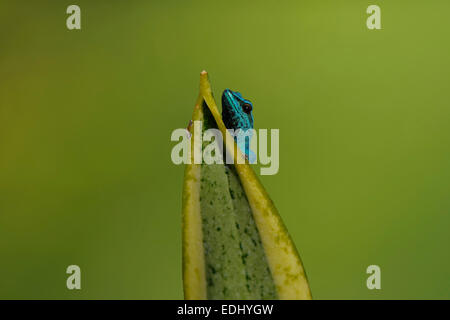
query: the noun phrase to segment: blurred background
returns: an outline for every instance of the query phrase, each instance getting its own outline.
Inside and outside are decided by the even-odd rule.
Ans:
[[[254,103],[255,128],[280,128],[280,170],[277,175],[260,178],[277,206],[301,254],[315,299],[450,299],[450,230],[450,105],[450,44],[449,1],[430,1],[246,1],[7,1],[0,1],[0,298],[67,299],[183,299],[181,272],[181,194],[184,167],[172,164],[170,134],[176,128],[187,127],[198,92],[199,71],[207,69],[217,98],[226,87],[241,92]],[[65,268],[73,263],[81,267],[82,290],[67,290]],[[73,3],[81,6],[81,30],[66,29],[66,7]],[[381,290],[366,289],[366,268],[373,264],[381,266]],[[366,8],[372,4],[380,5],[382,30],[368,30]]]

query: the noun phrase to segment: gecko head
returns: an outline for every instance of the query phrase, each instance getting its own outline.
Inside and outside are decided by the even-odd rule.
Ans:
[[[233,91],[229,89],[225,89],[222,95],[222,118],[226,127],[229,129],[244,129],[244,130],[253,128],[253,117],[252,113],[253,107],[252,103],[248,100],[243,98],[241,94],[238,92]]]

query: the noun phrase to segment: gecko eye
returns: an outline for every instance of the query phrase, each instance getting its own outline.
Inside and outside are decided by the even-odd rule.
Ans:
[[[248,103],[244,103],[246,104],[243,104],[242,108],[244,112],[248,114],[249,113],[252,111],[252,105]]]

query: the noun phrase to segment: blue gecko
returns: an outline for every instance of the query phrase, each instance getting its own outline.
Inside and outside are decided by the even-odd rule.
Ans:
[[[233,136],[238,146],[250,163],[254,163],[256,160],[256,155],[250,149],[250,142],[252,135],[252,131],[248,131],[248,139],[243,139],[247,130],[253,129],[253,116],[252,114],[253,106],[251,102],[243,97],[239,92],[235,92],[229,89],[225,89],[222,95],[222,118],[227,129],[232,129],[236,130],[241,129],[240,134]]]

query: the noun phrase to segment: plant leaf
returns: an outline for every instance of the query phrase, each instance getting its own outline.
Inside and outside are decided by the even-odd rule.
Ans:
[[[234,150],[234,165],[203,165],[193,163],[194,141],[199,138],[192,129],[190,163],[186,165],[183,195],[183,278],[185,299],[311,299],[311,293],[302,263],[295,247],[272,201],[250,166],[247,162],[224,125],[211,92],[211,88],[207,73],[203,71],[200,77],[200,92],[193,114],[193,120],[201,120],[219,129],[225,138],[224,143],[227,150]]]

